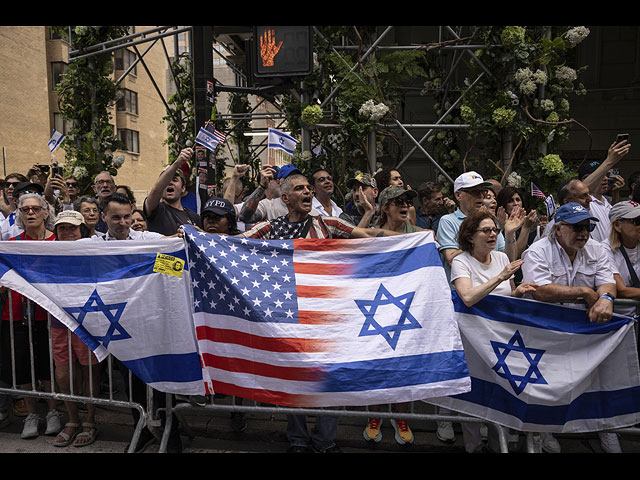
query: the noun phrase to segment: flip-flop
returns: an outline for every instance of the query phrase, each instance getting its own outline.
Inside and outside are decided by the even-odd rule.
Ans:
[[[54,440],[53,445],[57,447],[64,447],[70,445],[75,439],[79,432],[80,425],[76,423],[66,423],[62,431],[59,432]],[[68,427],[74,428],[74,432],[70,435],[63,431]],[[62,439],[62,441],[58,441],[58,439]]]
[[[73,447],[84,447],[90,445],[94,443],[96,439],[98,431],[95,423],[83,422],[82,425],[83,428],[90,428],[90,431],[83,431],[77,434],[76,438],[73,442]]]

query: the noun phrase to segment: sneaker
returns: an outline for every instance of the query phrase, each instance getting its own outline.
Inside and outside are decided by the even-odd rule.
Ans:
[[[392,418],[391,423],[395,431],[395,439],[398,444],[403,445],[408,444],[412,444],[414,440],[414,436],[406,420],[393,420]]]
[[[55,409],[53,409],[47,413],[46,420],[47,425],[45,435],[57,435],[62,429],[60,418],[61,418],[61,413]]]
[[[38,426],[40,419],[38,414],[32,413],[34,414],[28,414],[24,421],[24,425],[23,430],[21,434],[21,439],[28,439],[38,437],[39,433],[38,430]]]
[[[439,440],[446,443],[453,443],[455,440],[455,435],[452,424],[451,422],[446,422],[442,421],[437,423],[437,430],[436,435]]]
[[[610,433],[602,432],[598,434],[599,436],[601,446],[605,453],[622,453],[621,447],[619,441],[618,435],[615,433]]]
[[[231,427],[234,432],[243,432],[247,427],[247,423],[246,418],[244,412],[231,412]]]
[[[382,419],[378,418],[369,418],[368,423],[363,432],[364,439],[369,442],[373,442],[377,443],[381,441],[382,437],[381,428]]]
[[[561,453],[561,448],[559,443],[551,433],[547,432],[541,432],[540,435],[540,447],[542,451],[549,453]]]

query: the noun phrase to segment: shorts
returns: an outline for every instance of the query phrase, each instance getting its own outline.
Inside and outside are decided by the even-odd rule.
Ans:
[[[51,333],[53,356],[55,366],[68,366],[70,361],[74,362],[76,361],[82,365],[89,366],[89,354],[91,354],[91,364],[95,365],[99,363],[97,359],[86,344],[76,335],[66,328],[51,328]],[[71,354],[69,351],[69,336],[71,340]]]
[[[13,365],[11,359],[11,346],[10,323],[13,323],[14,335],[15,361],[16,385],[24,385],[32,383],[31,366],[31,359],[29,339],[29,327],[20,321],[0,321],[0,378],[9,385],[13,385]],[[32,325],[34,368],[35,380],[47,381],[51,380],[50,354],[49,347],[48,321],[33,321]]]

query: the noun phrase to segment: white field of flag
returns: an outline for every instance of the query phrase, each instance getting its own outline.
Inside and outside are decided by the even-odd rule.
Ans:
[[[269,127],[268,134],[268,149],[279,149],[284,151],[290,155],[293,155],[297,144],[298,143],[296,139],[278,130]]]
[[[51,153],[53,153],[55,150],[60,144],[64,139],[65,137],[63,134],[59,132],[54,129],[53,132],[52,136],[48,143],[48,146]]]

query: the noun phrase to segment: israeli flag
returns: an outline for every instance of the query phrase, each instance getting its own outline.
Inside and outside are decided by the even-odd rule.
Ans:
[[[201,127],[195,139],[196,143],[201,145],[212,151],[215,151],[217,147],[221,140],[213,133],[208,131]]]
[[[204,394],[204,379],[193,325],[189,270],[183,240],[175,238],[150,241],[126,241],[98,242],[85,241],[23,242],[0,242],[0,284],[32,300],[65,325],[93,350],[100,361],[110,353],[123,362],[134,374],[151,387],[163,392],[190,395]]]
[[[279,149],[284,151],[290,155],[293,155],[297,144],[297,140],[289,135],[276,129],[270,128],[268,130],[268,148],[273,149]]]
[[[550,195],[544,200],[545,206],[546,204],[547,214],[548,218],[551,219],[556,211],[556,207],[555,202],[552,195]]]
[[[633,319],[617,315],[608,323],[590,323],[585,310],[518,298],[490,295],[472,307],[466,307],[454,292],[454,306],[471,378],[471,392],[435,399],[428,402],[490,421],[519,431],[576,433],[599,431],[635,425],[640,421],[640,372]]]
[[[53,132],[52,136],[48,143],[48,146],[51,153],[53,153],[57,147],[61,144],[65,137],[62,133],[58,132],[54,129]]]

